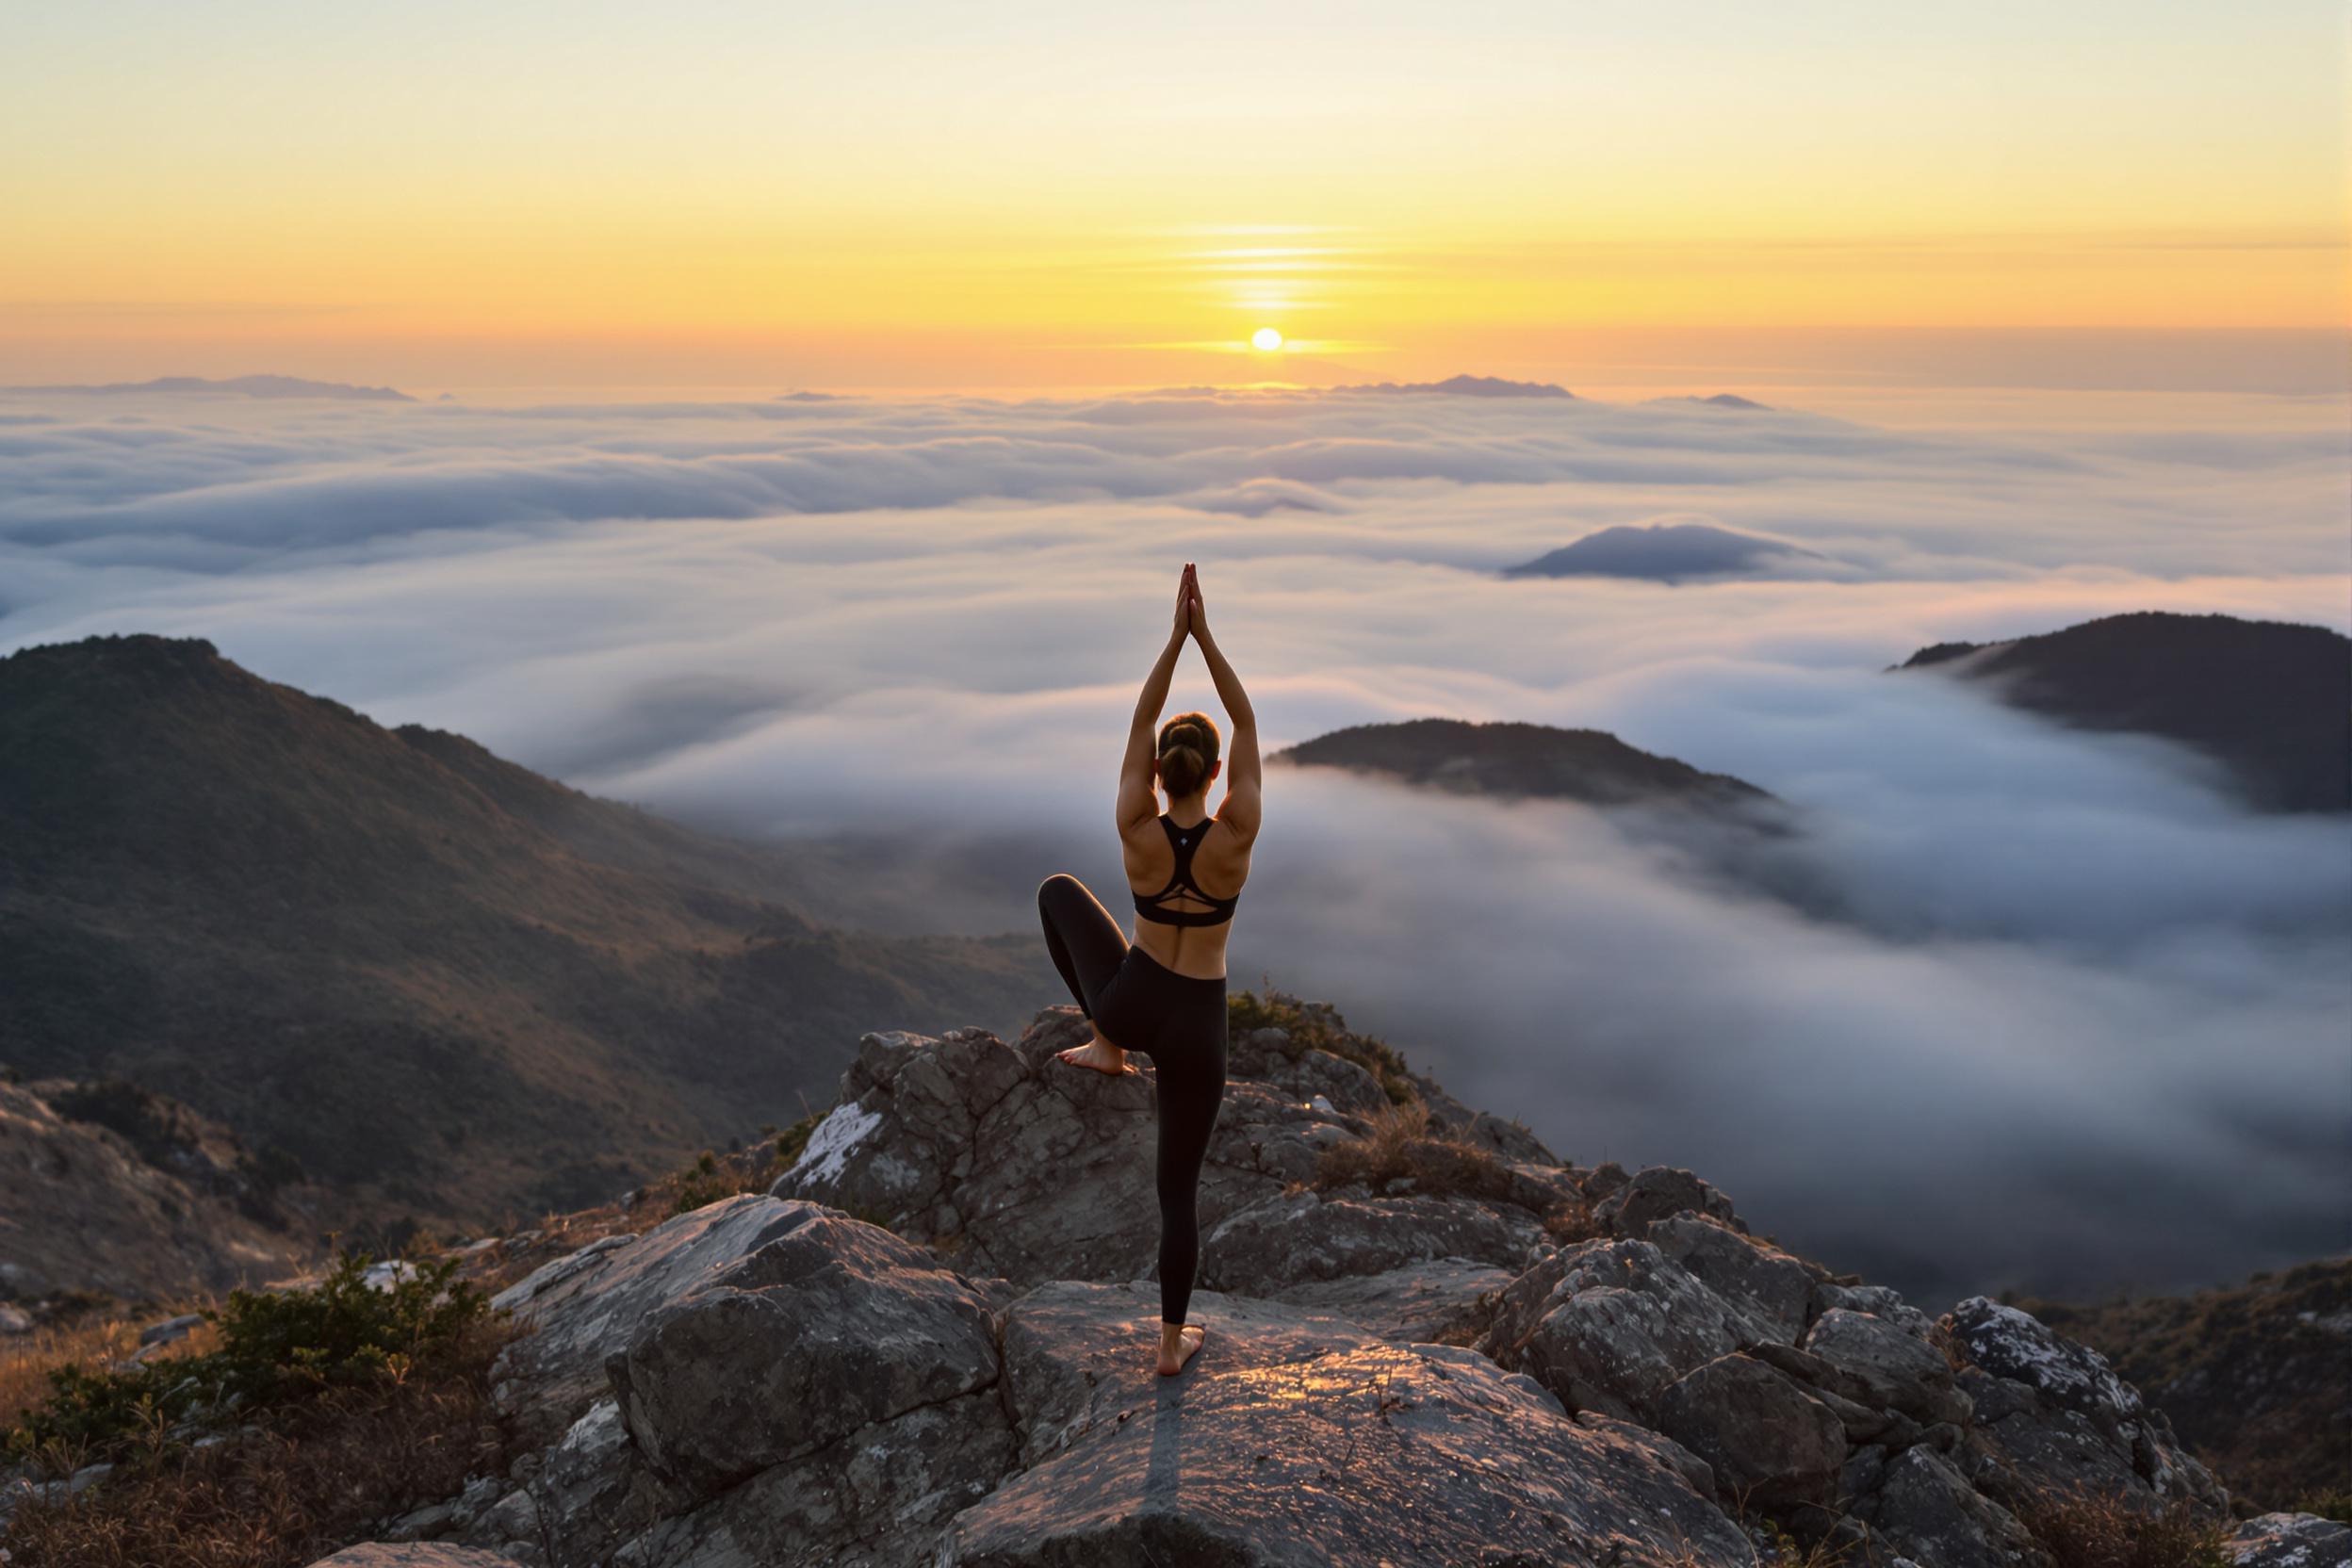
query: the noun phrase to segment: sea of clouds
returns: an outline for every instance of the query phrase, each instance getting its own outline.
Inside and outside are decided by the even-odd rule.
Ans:
[[[1232,956],[1236,978],[1331,998],[1476,1103],[1522,1117],[1566,1155],[1690,1165],[1729,1189],[1759,1231],[1933,1297],[2013,1284],[2062,1293],[2205,1283],[2346,1246],[2352,1186],[2352,825],[2244,812],[2199,760],[2147,740],[2061,731],[1936,675],[1886,673],[1922,644],[2045,631],[2111,611],[2164,608],[2347,625],[2342,400],[2246,397],[2218,417],[2157,400],[2079,418],[2056,397],[2003,418],[1886,428],[1788,409],[1352,394],[1192,392],[1114,398],[357,404],[0,393],[0,648],[127,629],[208,637],[248,667],[394,721],[450,727],[579,785],[744,834],[878,836],[935,896],[835,912],[910,928],[1023,926],[1037,879],[1065,868],[1117,894],[1110,786],[1135,686],[1164,636],[1178,564],[1200,562],[1214,623],[1249,682],[1270,746],[1351,723],[1432,714],[1592,726],[1783,795],[1805,826],[1771,853],[1843,911],[1825,920],[1713,873],[1706,852],[1565,804],[1464,801],[1308,770],[1278,772]],[[1612,548],[1613,577],[1504,578],[1512,567],[1606,527],[1695,523],[1782,542],[1715,580],[1646,581],[1639,549]],[[1195,659],[1174,702],[1212,703]]]

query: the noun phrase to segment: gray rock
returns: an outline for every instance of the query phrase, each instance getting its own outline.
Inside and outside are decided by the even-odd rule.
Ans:
[[[1927,1343],[1882,1317],[1837,1307],[1821,1315],[1807,1332],[1803,1348],[1855,1380],[1861,1385],[1860,1401],[1872,1406],[1898,1411],[1924,1423],[1966,1423],[1973,1413],[1969,1400],[1956,1387],[1954,1372],[1945,1356]]]
[[[2344,1568],[2352,1563],[2352,1527],[2310,1514],[2273,1511],[2241,1523],[2225,1544],[2239,1568]]]
[[[706,1494],[825,1447],[858,1429],[990,1386],[998,1376],[991,1314],[983,1298],[923,1250],[875,1227],[813,1205],[760,1200],[785,1214],[771,1240],[651,1315],[608,1366],[622,1423],[647,1463],[659,1474]]]
[[[690,1511],[664,1519],[609,1556],[580,1560],[622,1568],[907,1568],[933,1562],[939,1535],[956,1511],[987,1495],[1014,1462],[1015,1440],[1003,1407],[992,1390],[947,1399],[858,1429],[799,1461],[772,1467]]]
[[[1725,1196],[1686,1169],[1655,1166],[1642,1169],[1594,1205],[1594,1218],[1624,1237],[1645,1239],[1652,1223],[1686,1212],[1713,1217],[1743,1234],[1747,1229]]]
[[[1717,1358],[1773,1338],[1775,1328],[1742,1305],[1724,1300],[1648,1241],[1589,1242],[1544,1258],[1503,1291],[1493,1324],[1478,1347],[1508,1369],[1527,1371],[1560,1396],[1572,1410],[1592,1410],[1655,1427],[1655,1400],[1676,1380]]]
[[[1046,1010],[1014,1046],[982,1031],[959,1031],[936,1039],[902,1034],[866,1036],[841,1086],[841,1101],[818,1128],[798,1162],[772,1188],[776,1197],[810,1199],[874,1218],[928,1242],[965,1273],[999,1275],[1026,1285],[1054,1278],[1132,1281],[1155,1266],[1159,1227],[1152,1177],[1156,1135],[1151,1070],[1115,1079],[1058,1063],[1054,1054],[1089,1037],[1074,1007]],[[1324,1147],[1364,1131],[1363,1120],[1261,1081],[1230,1082],[1200,1182],[1200,1213],[1205,1230],[1240,1209],[1311,1178]]]
[[[11,1303],[0,1302],[0,1334],[14,1335],[29,1332],[36,1325],[32,1315],[22,1308]]]
[[[1907,1303],[1898,1291],[1886,1286],[1825,1284],[1818,1286],[1817,1299],[1821,1310],[1837,1308],[1870,1314],[1924,1340],[1935,1331],[1935,1320],[1928,1314]]]
[[[2017,1518],[1997,1504],[1980,1495],[1946,1457],[1916,1446],[1886,1462],[1874,1488],[1853,1505],[1853,1517],[1869,1527],[1882,1552],[1911,1560],[1921,1568],[2038,1568],[2049,1560]]]
[[[1006,1385],[1033,1463],[956,1518],[939,1558],[941,1565],[1087,1564],[1271,1564],[1347,1562],[1547,1563],[1606,1540],[1619,1563],[1753,1564],[1747,1541],[1689,1481],[1657,1439],[1584,1429],[1471,1351],[1386,1343],[1344,1321],[1273,1304],[1197,1295],[1194,1315],[1209,1331],[1204,1350],[1181,1379],[1158,1380],[1148,1364],[1157,1298],[1146,1285],[1046,1284],[1012,1307],[1005,1325]]]
[[[805,1216],[768,1198],[743,1194],[675,1217],[637,1237],[610,1237],[541,1268],[494,1299],[533,1331],[517,1338],[501,1356],[495,1372],[500,1406],[541,1441],[552,1441],[608,1390],[605,1360],[625,1346],[645,1316],[801,1222]]]
[[[474,1548],[433,1543],[370,1543],[350,1546],[316,1561],[311,1568],[516,1568],[516,1559]]]
[[[1793,1345],[1804,1337],[1816,1287],[1814,1273],[1804,1262],[1764,1242],[1742,1233],[1718,1218],[1685,1212],[1649,1223],[1647,1239],[1721,1297],[1745,1304],[1758,1318],[1772,1325],[1782,1341]]]
[[[1671,1384],[1657,1399],[1658,1429],[1709,1463],[1718,1488],[1744,1504],[1772,1507],[1833,1502],[1848,1449],[1843,1423],[1826,1406],[1780,1371],[1748,1356],[1734,1354],[1706,1364]]]
[[[1519,1271],[1543,1235],[1541,1225],[1522,1209],[1484,1204],[1463,1198],[1370,1198],[1358,1189],[1327,1194],[1309,1190],[1271,1197],[1227,1217],[1204,1234],[1200,1283],[1230,1292],[1271,1297],[1298,1284],[1371,1275],[1446,1257]]]
[[[2096,1350],[2064,1338],[2028,1314],[1981,1297],[1961,1302],[1946,1321],[1952,1341],[1975,1375],[1960,1380],[1976,1406],[1975,1432],[1990,1451],[1977,1477],[1985,1489],[2021,1507],[2028,1493],[2052,1496],[2083,1486],[2102,1488],[2143,1509],[2182,1501],[2210,1517],[2227,1513],[2228,1494],[2206,1468],[2188,1454],[2161,1413],[2149,1408]]]
[[[1510,1269],[1457,1258],[1441,1258],[1370,1274],[1295,1284],[1273,1293],[1273,1299],[1333,1314],[1391,1341],[1470,1344],[1487,1330],[1498,1293],[1517,1276]]]

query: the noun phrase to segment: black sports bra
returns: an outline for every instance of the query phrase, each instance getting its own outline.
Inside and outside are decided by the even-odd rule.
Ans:
[[[1207,894],[1191,878],[1193,858],[1214,818],[1206,818],[1188,829],[1177,826],[1167,812],[1158,819],[1169,839],[1175,858],[1173,873],[1168,885],[1153,894],[1133,893],[1134,903],[1138,916],[1160,923],[1182,927],[1199,927],[1224,923],[1232,919],[1238,903],[1238,894],[1223,899]],[[1162,902],[1182,893],[1210,905],[1208,909],[1166,908]]]

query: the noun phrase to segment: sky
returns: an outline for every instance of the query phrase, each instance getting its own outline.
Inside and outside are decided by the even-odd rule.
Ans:
[[[1832,382],[2314,392],[2341,385],[2345,261],[2345,10],[2331,0],[1916,4],[1676,0],[1648,6],[1437,3],[960,6],[919,0],[777,6],[680,0],[655,25],[622,5],[87,4],[13,10],[0,57],[0,383],[42,383],[275,371],[427,390],[558,385],[999,388],[1424,379],[1467,369],[1590,384]],[[1245,347],[1262,326],[1286,336],[1273,353]]]
[[[2144,739],[2065,731],[1938,676],[1887,672],[1922,645],[2042,632],[2118,610],[2214,611],[2352,629],[2344,398],[2255,393],[1874,392],[1849,386],[1768,412],[1661,401],[1235,391],[1098,397],[636,398],[368,404],[192,397],[0,393],[0,649],[108,631],[204,636],[249,668],[393,722],[449,727],[578,786],[737,834],[876,837],[903,859],[864,906],[810,909],[815,918],[1028,931],[1038,879],[1070,870],[1119,905],[1111,800],[1125,722],[1184,560],[1200,562],[1213,625],[1248,683],[1270,747],[1351,723],[1434,715],[1586,726],[1773,791],[1800,813],[1801,830],[1771,847],[1552,804],[1466,801],[1310,770],[1276,771],[1231,954],[1234,980],[1330,999],[1473,1103],[1522,1116],[1564,1156],[1689,1166],[1723,1186],[1759,1232],[1941,1304],[2003,1285],[2074,1296],[2222,1282],[2352,1244],[2352,831],[2344,821],[2249,814],[2199,759]],[[1697,524],[1781,543],[1707,580],[1507,578],[1503,570],[1609,527]],[[1202,666],[1187,657],[1170,708],[1215,705]],[[1834,919],[1763,890],[1819,889]]]

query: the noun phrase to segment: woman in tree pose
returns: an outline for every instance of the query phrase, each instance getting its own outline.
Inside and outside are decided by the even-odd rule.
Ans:
[[[1162,1225],[1159,1263],[1163,1312],[1158,1371],[1176,1375],[1200,1346],[1204,1331],[1184,1321],[1199,1256],[1198,1180],[1224,1091],[1227,1050],[1226,949],[1231,922],[1260,826],[1262,774],[1253,712],[1243,686],[1209,630],[1196,571],[1187,564],[1180,584],[1171,633],[1143,686],[1130,727],[1117,793],[1117,824],[1136,916],[1134,944],[1083,882],[1063,874],[1047,878],[1037,894],[1048,947],[1061,975],[1095,1029],[1091,1043],[1059,1054],[1066,1064],[1115,1075],[1137,1070],[1125,1060],[1130,1051],[1150,1054],[1158,1082],[1156,1181]],[[1204,713],[1187,712],[1158,726],[1174,668],[1189,635],[1200,647],[1232,728],[1230,768],[1220,761],[1218,728]],[[1207,810],[1206,792],[1222,772],[1227,790],[1214,817]],[[1155,785],[1167,794],[1168,809],[1159,811]]]

